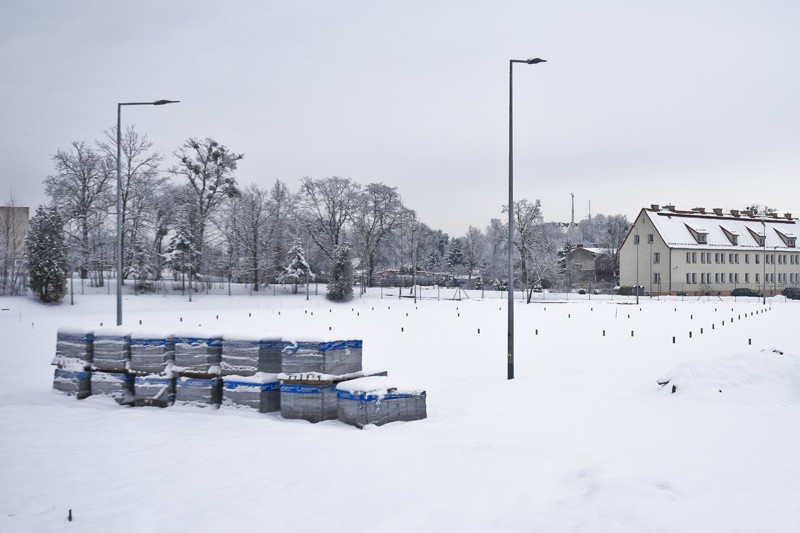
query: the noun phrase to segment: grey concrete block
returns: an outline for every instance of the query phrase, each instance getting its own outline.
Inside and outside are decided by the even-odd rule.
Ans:
[[[287,374],[294,373],[317,372],[325,374],[339,375],[357,372],[362,370],[362,356],[363,344],[361,340],[339,340],[330,342],[307,341],[300,341],[284,344],[282,359],[282,372]]]
[[[79,399],[83,399],[91,395],[91,372],[85,371],[73,371],[56,368],[54,372],[53,389],[64,394],[75,396]]]
[[[176,395],[176,379],[163,377],[158,375],[148,375],[144,376],[136,376],[134,380],[134,402],[136,406],[144,406],[167,407],[174,403]]]
[[[338,419],[344,423],[360,427],[370,424],[381,425],[397,421],[410,421],[423,419],[427,417],[426,404],[426,395],[424,391],[414,394],[393,394],[375,395],[367,393],[340,391],[337,394]]]
[[[248,383],[224,380],[222,394],[222,405],[232,407],[254,409],[262,413],[271,412],[275,412],[280,410],[280,383],[277,381],[266,383]]]
[[[222,375],[235,375],[248,376],[259,372],[274,373],[281,372],[281,358],[283,343],[280,339],[274,340],[257,339],[257,337],[249,340],[241,339],[223,339],[223,343],[220,367]]]
[[[214,367],[218,368],[221,361],[222,347],[222,337],[216,337],[206,338],[198,337],[175,337],[175,366],[181,369],[182,372],[200,375],[207,375],[213,373]]]
[[[283,382],[280,387],[280,409],[282,417],[288,419],[302,419],[311,422],[317,422],[336,419],[338,415],[337,408],[337,401],[335,385],[306,385],[294,384]]]
[[[221,396],[222,380],[218,378],[203,379],[197,378],[179,377],[176,382],[176,404],[181,405],[189,405],[199,407],[218,407],[221,401]]]
[[[92,331],[70,328],[60,328],[57,333],[56,352],[51,364],[63,368],[75,370],[81,369],[89,370],[93,357],[93,349],[94,335]]]
[[[92,365],[94,370],[106,372],[123,372],[127,371],[130,358],[130,335],[120,335],[99,333],[95,333],[93,348],[93,360]]]
[[[133,380],[134,376],[124,373],[98,372],[92,372],[91,379],[91,392],[93,396],[107,396],[114,399],[118,403],[123,405],[132,404],[134,400]]]
[[[145,374],[157,374],[165,371],[169,363],[174,362],[175,352],[175,339],[170,337],[164,338],[134,338],[131,339],[130,371]]]

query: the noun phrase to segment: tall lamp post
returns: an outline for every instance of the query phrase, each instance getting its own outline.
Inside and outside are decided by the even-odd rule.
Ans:
[[[636,247],[636,285],[634,288],[636,299],[636,305],[640,304],[639,303],[639,253],[640,237],[638,227],[634,226],[635,233],[634,238],[634,244]]]
[[[762,270],[762,305],[766,305],[766,246],[766,228],[765,221],[762,220],[763,234],[761,238],[762,240],[763,253]]]
[[[117,192],[116,196],[117,214],[117,258],[116,265],[117,269],[116,282],[116,322],[118,326],[122,325],[122,270],[123,266],[122,253],[122,197],[121,190],[122,186],[121,173],[121,145],[122,141],[121,126],[121,110],[122,106],[146,105],[154,105],[158,106],[168,104],[177,103],[180,101],[164,100],[149,102],[132,102],[118,103],[117,116]]]
[[[508,362],[507,379],[512,380],[514,376],[514,338],[513,283],[513,211],[514,207],[513,192],[513,67],[514,63],[536,64],[546,62],[546,60],[538,58],[533,58],[525,60],[510,59],[509,65],[509,181],[508,226],[508,350]]]

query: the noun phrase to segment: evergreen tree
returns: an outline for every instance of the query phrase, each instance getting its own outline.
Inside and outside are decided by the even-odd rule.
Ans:
[[[448,250],[447,261],[449,267],[454,268],[462,264],[463,264],[463,254],[461,242],[459,239],[452,239],[449,251]]]
[[[27,256],[29,267],[29,286],[33,291],[36,298],[45,303],[55,303],[60,302],[66,291],[66,261],[67,253],[63,230],[63,222],[55,208],[46,209],[40,205],[30,222],[26,242]]]
[[[284,272],[277,278],[280,283],[293,283],[293,293],[297,293],[298,289],[298,284],[305,281],[306,273],[308,270],[309,279],[314,279],[315,275],[311,270],[308,262],[305,256],[302,243],[299,239],[296,238],[289,253],[289,264],[284,268]]]
[[[350,301],[353,297],[353,283],[354,279],[353,268],[350,258],[350,246],[346,243],[341,243],[334,248],[333,259],[330,278],[327,288],[327,298],[332,301]]]

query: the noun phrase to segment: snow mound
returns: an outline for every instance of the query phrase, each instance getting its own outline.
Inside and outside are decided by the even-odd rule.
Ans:
[[[371,376],[351,380],[340,383],[336,386],[337,390],[347,392],[351,394],[359,394],[375,396],[384,396],[390,394],[405,394],[416,395],[424,393],[425,389],[400,384],[385,376]]]
[[[728,401],[732,400],[751,405],[762,405],[772,403],[783,405],[800,405],[800,357],[776,349],[700,361],[687,361],[673,369],[657,381],[664,393],[704,401]]]

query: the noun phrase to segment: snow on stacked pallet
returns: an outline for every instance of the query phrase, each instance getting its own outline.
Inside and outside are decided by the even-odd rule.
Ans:
[[[369,424],[380,425],[397,421],[407,421],[418,420],[426,418],[426,391],[416,388],[399,386],[386,377],[373,376],[346,381],[337,385],[337,397],[338,419],[342,422],[362,428]]]
[[[54,372],[53,389],[66,394],[75,396],[79,399],[84,399],[91,395],[91,372],[80,370],[68,370],[56,368]]]
[[[160,374],[165,373],[174,361],[175,353],[175,336],[171,331],[144,329],[136,329],[131,333],[130,348],[131,353],[130,370],[138,374]]]
[[[94,331],[93,358],[92,366],[94,370],[105,372],[114,372],[118,373],[127,371],[129,366],[130,354],[131,334],[129,330],[119,327],[100,328]]]
[[[134,379],[134,405],[141,406],[167,407],[175,403],[176,393],[176,379],[172,377],[172,373],[165,373],[163,374],[136,375]]]
[[[53,389],[66,394],[75,396],[79,399],[83,399],[91,395],[91,374],[90,370],[93,356],[93,345],[94,335],[93,330],[74,328],[59,328],[57,333],[56,352],[51,364],[57,367],[54,372]]]
[[[176,385],[176,405],[184,405],[196,407],[219,407],[221,400],[221,390],[222,382],[219,377],[204,378],[182,377],[178,377]]]
[[[282,356],[282,370],[284,374],[315,372],[324,374],[339,375],[362,371],[362,340],[332,340],[316,339],[314,340],[300,340],[285,343]]]
[[[338,384],[350,380],[367,376],[387,376],[386,371],[367,373],[360,371],[348,374],[334,375],[313,372],[288,374],[284,373],[277,376],[281,380],[280,393],[281,417],[289,419],[301,419],[313,422],[336,419],[338,415],[337,393],[336,388]]]
[[[93,359],[93,348],[94,334],[93,330],[77,328],[59,328],[57,333],[56,352],[51,363],[61,369],[79,370],[89,370]]]
[[[230,375],[251,376],[257,373],[278,373],[282,371],[282,354],[283,344],[281,335],[266,333],[225,333],[223,339],[220,369],[223,376]]]
[[[196,331],[183,331],[175,333],[175,366],[174,370],[184,377],[190,377],[207,378],[219,376],[219,368],[222,350],[222,335],[217,333],[200,332]]]
[[[223,376],[222,405],[227,407],[244,408],[252,408],[262,413],[280,411],[280,384],[277,373],[270,373],[258,372],[251,376],[231,375]]]
[[[118,403],[124,405],[128,405],[134,403],[134,376],[126,373],[100,372],[91,372],[91,391],[93,396],[104,396],[112,398]]]

